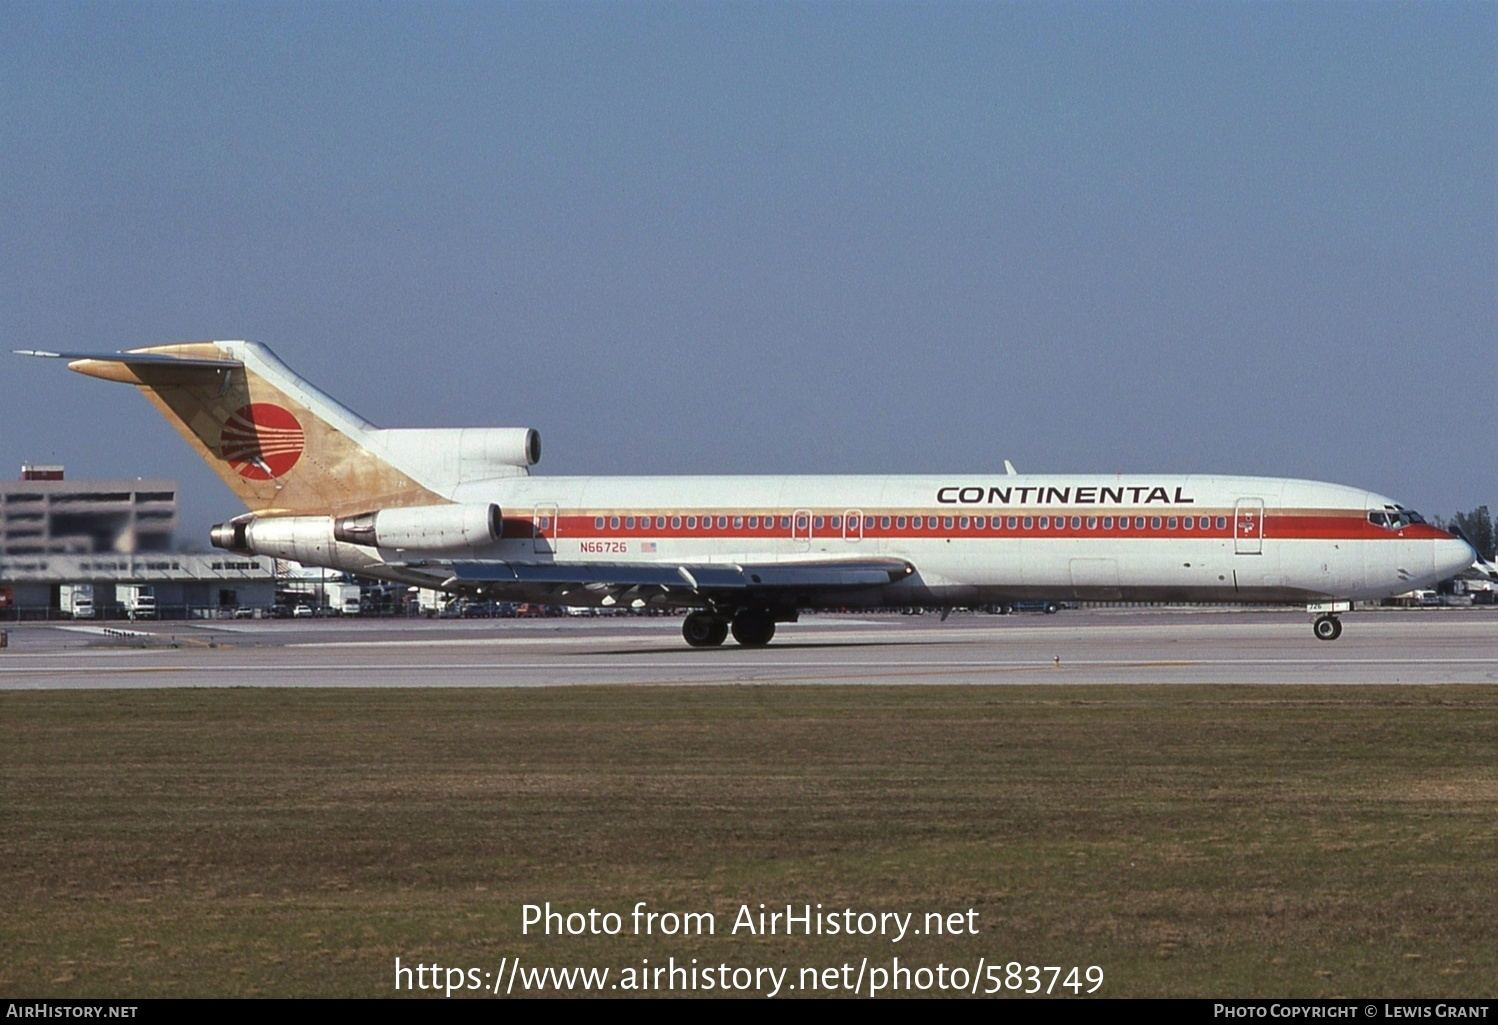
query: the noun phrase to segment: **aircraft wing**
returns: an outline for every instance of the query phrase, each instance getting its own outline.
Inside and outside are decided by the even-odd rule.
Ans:
[[[653,587],[663,593],[706,599],[744,595],[751,592],[762,595],[800,591],[888,586],[915,572],[911,564],[899,558],[786,563],[740,564],[557,562],[513,562],[481,561],[453,562],[449,585],[469,584],[504,589],[506,585],[539,586],[607,592]]]

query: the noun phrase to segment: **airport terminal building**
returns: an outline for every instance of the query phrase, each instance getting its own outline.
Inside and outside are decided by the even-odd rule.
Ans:
[[[118,618],[127,614],[122,596],[149,589],[160,615],[174,617],[215,617],[238,609],[269,608],[274,601],[276,574],[272,560],[218,552],[198,554],[169,551],[177,524],[177,482],[155,479],[68,481],[61,466],[23,465],[20,481],[0,482],[0,618],[56,618],[63,615],[65,588],[90,587],[97,618]]]

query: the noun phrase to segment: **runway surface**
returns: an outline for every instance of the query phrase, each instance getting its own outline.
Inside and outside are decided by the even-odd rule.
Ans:
[[[517,687],[590,685],[1129,684],[1498,684],[1498,609],[1361,611],[1344,618],[1345,631],[1338,642],[1316,641],[1303,611],[1068,610],[1053,616],[955,614],[942,624],[935,615],[821,615],[782,626],[773,644],[762,649],[690,649],[680,638],[680,618],[645,618],[446,621],[412,620],[222,621],[106,625],[127,635],[105,634],[103,624],[8,624],[10,647],[0,651],[0,689],[121,689],[179,687]]]

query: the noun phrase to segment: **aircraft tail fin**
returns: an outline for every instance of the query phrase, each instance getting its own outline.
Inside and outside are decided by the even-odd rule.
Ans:
[[[259,515],[345,515],[380,509],[445,503],[459,485],[475,480],[520,474],[540,456],[535,431],[498,428],[434,429],[379,429],[291,372],[265,345],[244,341],[209,341],[147,347],[116,353],[23,353],[69,359],[69,368],[92,377],[136,385],[251,511]]]

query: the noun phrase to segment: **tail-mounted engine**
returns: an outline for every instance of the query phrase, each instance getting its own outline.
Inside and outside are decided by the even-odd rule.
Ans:
[[[461,548],[482,548],[498,540],[503,532],[502,511],[496,503],[485,504],[447,505],[389,509],[338,518],[333,523],[333,535],[336,540],[356,545],[416,551],[443,551]]]
[[[498,540],[503,532],[502,510],[496,503],[449,505],[389,509],[338,518],[326,516],[245,517],[212,527],[209,540],[216,547],[246,554],[264,555],[312,564],[327,564],[339,544],[415,552],[439,552],[482,548]]]
[[[332,533],[332,518],[324,516],[258,517],[248,516],[212,527],[209,540],[216,547],[251,555],[262,555],[313,565],[336,565],[334,554],[337,544]]]

